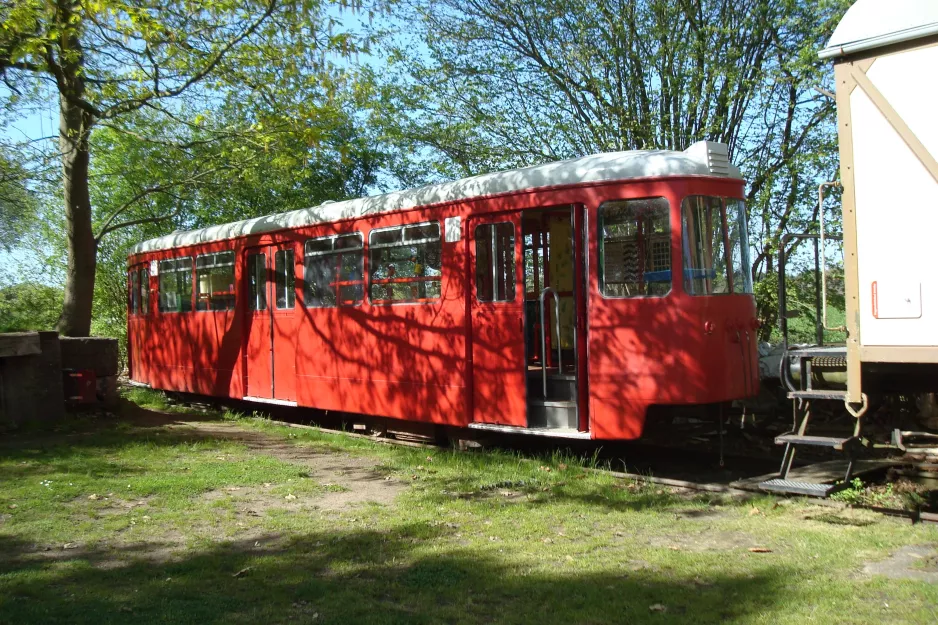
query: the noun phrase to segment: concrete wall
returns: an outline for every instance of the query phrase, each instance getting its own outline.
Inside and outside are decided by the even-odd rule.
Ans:
[[[59,338],[56,332],[0,334],[0,426],[16,427],[25,423],[54,421],[64,417],[64,400],[61,357]]]

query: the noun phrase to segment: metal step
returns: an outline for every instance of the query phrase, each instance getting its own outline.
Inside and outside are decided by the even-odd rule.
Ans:
[[[532,399],[539,399],[571,401],[576,399],[576,379],[575,375],[569,374],[548,374],[547,381],[547,395],[545,399],[543,389],[543,377],[538,371],[537,373],[529,373],[527,379],[527,385],[528,397]]]
[[[496,432],[506,434],[518,434],[557,438],[578,439],[587,440],[591,438],[590,432],[582,432],[578,431],[574,428],[529,428],[496,424],[472,423],[467,426],[475,430],[482,430]]]
[[[242,396],[242,401],[261,403],[283,406],[293,407],[297,407],[297,402],[295,401],[256,397],[250,396]]]
[[[533,428],[571,428],[576,429],[578,425],[576,401],[556,400],[528,399],[528,427]]]
[[[860,446],[860,440],[856,437],[827,437],[792,434],[786,434],[775,437],[775,445],[783,445],[787,444],[798,445],[825,447],[840,451],[849,446]]]
[[[819,389],[794,391],[788,393],[788,399],[805,399],[844,400],[846,397],[846,390]]]
[[[825,498],[833,493],[846,488],[846,484],[842,482],[831,484],[823,484],[808,482],[802,482],[777,478],[776,479],[768,480],[759,484],[759,489],[769,492],[810,496],[814,497]]]
[[[842,358],[846,357],[846,346],[829,346],[819,347],[815,346],[813,347],[794,348],[787,351],[788,356],[794,358],[819,358],[823,357]]]

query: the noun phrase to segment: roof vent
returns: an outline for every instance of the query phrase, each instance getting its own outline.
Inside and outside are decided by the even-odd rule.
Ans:
[[[695,143],[685,150],[684,153],[694,160],[706,166],[708,170],[712,175],[721,176],[730,176],[735,174],[736,169],[730,162],[728,158],[728,146],[722,143],[707,141],[700,141]]]

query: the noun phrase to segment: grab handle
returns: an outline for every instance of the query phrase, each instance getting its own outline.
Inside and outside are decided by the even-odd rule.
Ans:
[[[551,287],[545,287],[539,295],[541,335],[542,373],[543,399],[547,398],[547,364],[546,341],[545,300],[545,295],[549,293],[553,296],[555,307],[555,323],[557,334],[558,371],[562,373],[562,352],[560,338],[560,298],[556,291]]]

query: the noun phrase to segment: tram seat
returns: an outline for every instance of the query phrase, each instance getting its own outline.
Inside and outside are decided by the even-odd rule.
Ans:
[[[643,277],[645,283],[665,282],[670,283],[671,281],[671,270],[663,270],[661,271],[656,271],[644,272]]]

